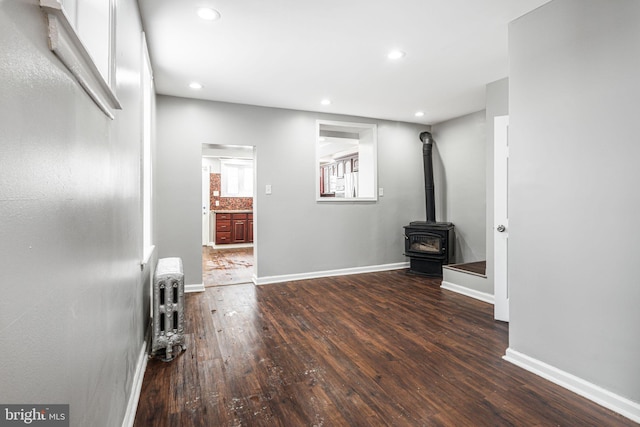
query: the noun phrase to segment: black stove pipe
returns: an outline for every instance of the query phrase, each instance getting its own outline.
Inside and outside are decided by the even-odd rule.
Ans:
[[[435,200],[434,183],[433,170],[432,151],[434,140],[431,133],[427,131],[420,133],[419,137],[423,144],[423,158],[424,168],[425,188],[426,210],[426,222],[436,222],[435,207]]]

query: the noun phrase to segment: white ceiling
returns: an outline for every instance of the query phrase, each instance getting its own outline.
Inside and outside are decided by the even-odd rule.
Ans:
[[[508,76],[507,41],[508,23],[550,0],[335,0],[138,0],[148,41],[157,93],[176,96],[300,110],[317,111],[427,124],[431,124],[484,109],[485,84]],[[222,13],[218,21],[205,21],[196,16],[196,9],[203,6],[210,6]],[[392,48],[407,52],[405,57],[395,62],[385,57]],[[197,91],[188,87],[191,81],[199,81],[205,87]],[[331,98],[331,105],[324,106],[319,103],[324,98]],[[424,111],[424,117],[414,117],[415,111]]]

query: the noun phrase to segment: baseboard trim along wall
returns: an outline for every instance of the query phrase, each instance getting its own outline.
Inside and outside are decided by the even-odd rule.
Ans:
[[[187,293],[204,292],[205,288],[203,283],[199,283],[201,284],[193,284],[185,285],[184,288],[184,292]]]
[[[508,348],[503,359],[569,390],[613,411],[614,411],[636,422],[640,423],[640,403],[635,402],[604,389],[587,381],[510,348]]]
[[[492,304],[496,304],[495,303],[494,295],[465,287],[448,282],[443,280],[441,284],[441,288],[461,294],[467,296],[471,297],[478,300]]]
[[[327,277],[366,273],[403,269],[408,268],[410,264],[407,262],[403,262],[397,263],[362,267],[357,267],[333,270],[294,274],[274,276],[258,277],[253,278],[254,284],[259,285],[264,285],[292,281],[303,280]]]
[[[148,359],[147,354],[147,341],[145,340],[142,345],[136,366],[136,370],[134,376],[132,384],[131,394],[130,394],[124,418],[122,423],[122,427],[133,427],[137,409],[143,383],[144,374],[146,369]]]

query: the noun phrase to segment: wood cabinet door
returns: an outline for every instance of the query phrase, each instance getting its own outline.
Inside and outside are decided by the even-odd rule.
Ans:
[[[253,219],[249,219],[247,223],[247,241],[248,243],[252,243],[254,239],[253,236]]]
[[[247,222],[246,220],[237,220],[232,220],[233,238],[233,243],[242,243],[246,242],[247,236],[246,230]]]

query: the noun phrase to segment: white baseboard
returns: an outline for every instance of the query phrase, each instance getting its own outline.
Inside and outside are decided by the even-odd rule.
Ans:
[[[122,427],[133,427],[142,386],[148,359],[147,354],[147,341],[145,340],[142,345],[136,366],[136,370],[133,379],[131,392],[122,424]]]
[[[193,284],[185,285],[184,288],[185,293],[205,292],[205,288],[203,283],[199,283],[201,284]]]
[[[371,266],[340,269],[305,273],[262,277],[254,277],[253,280],[256,285],[262,285],[286,282],[290,281],[303,280],[318,278],[337,276],[375,272],[403,269],[410,267],[408,262],[397,263]]]
[[[215,244],[215,242],[212,242],[208,245],[210,246],[214,249],[221,249],[219,250],[228,249],[252,248],[254,246],[253,243],[246,243],[224,244]]]
[[[640,403],[635,402],[604,389],[579,377],[573,375],[512,349],[508,348],[503,359],[563,387],[600,405],[618,413],[630,419],[635,422],[640,423]]]
[[[465,287],[448,282],[443,280],[441,284],[441,288],[445,289],[467,296],[492,304],[495,304],[495,300],[494,295]]]

